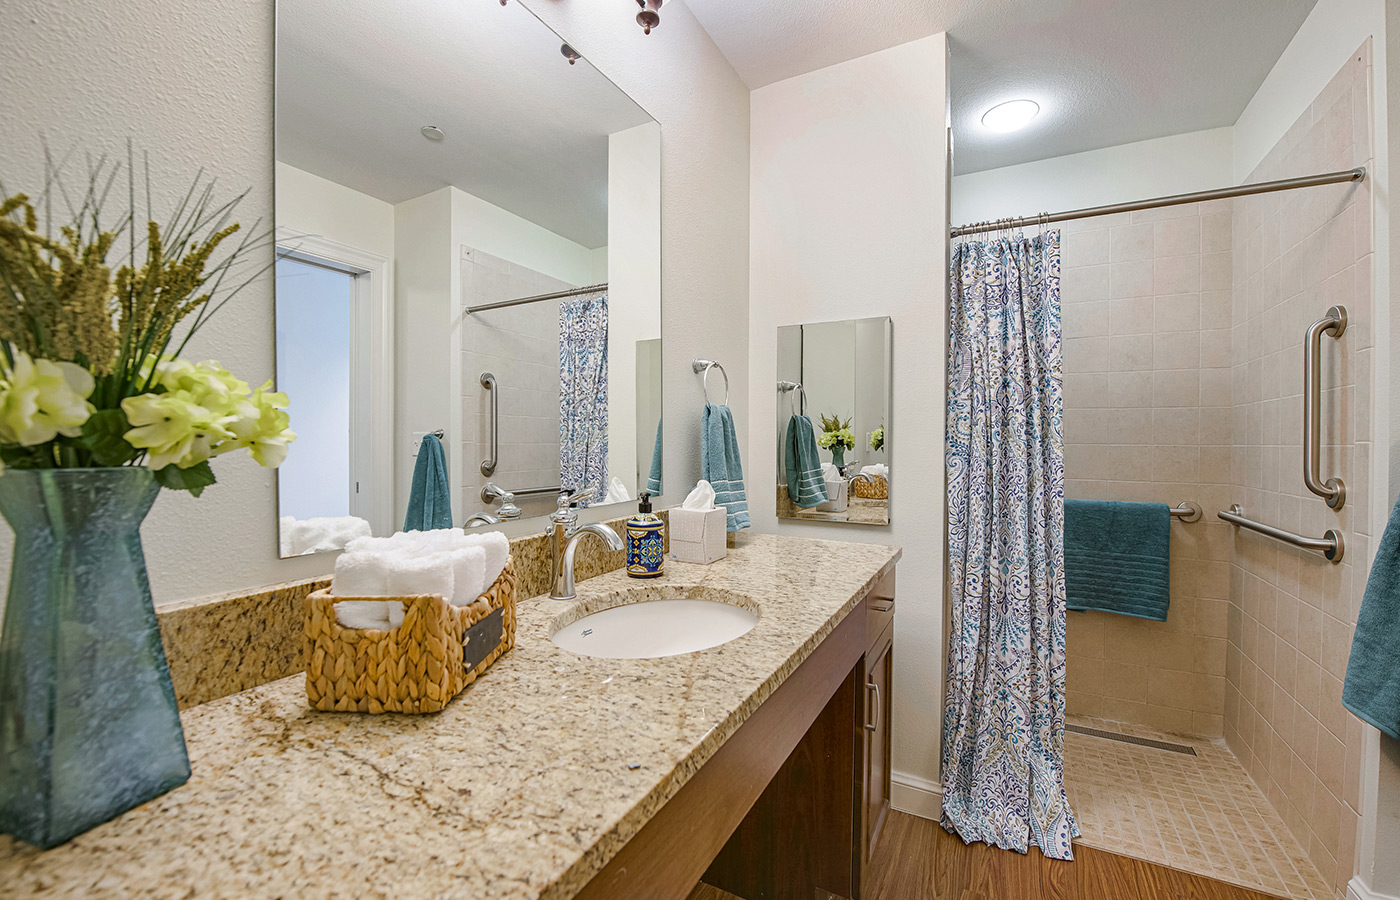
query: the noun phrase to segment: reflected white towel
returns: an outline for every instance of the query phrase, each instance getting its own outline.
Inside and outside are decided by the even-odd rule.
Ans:
[[[284,555],[295,556],[342,549],[351,541],[368,535],[372,532],[369,523],[364,519],[354,516],[330,517],[315,517],[299,520],[289,516],[281,517],[279,532]]]
[[[882,477],[888,479],[889,469],[888,465],[884,464],[876,464],[872,465],[861,467],[860,473],[863,474]]]
[[[602,501],[605,504],[624,502],[628,501],[632,499],[624,482],[616,476],[612,476],[609,485],[607,493]]]

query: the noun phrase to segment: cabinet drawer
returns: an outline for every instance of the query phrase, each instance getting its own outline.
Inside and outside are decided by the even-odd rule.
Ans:
[[[879,581],[866,600],[867,619],[866,630],[870,648],[873,649],[875,642],[892,622],[894,617],[895,573],[892,571]]]

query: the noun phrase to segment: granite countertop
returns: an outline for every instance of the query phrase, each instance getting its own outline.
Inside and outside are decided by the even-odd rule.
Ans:
[[[0,835],[0,882],[5,897],[240,897],[569,898],[585,885],[815,648],[900,557],[898,548],[753,534],[709,567],[668,561],[665,577],[644,583],[614,572],[578,583],[578,601],[527,600],[518,605],[517,646],[441,713],[420,716],[323,713],[308,709],[301,674],[188,709],[182,715],[194,775],[186,785],[46,853]],[[612,591],[655,584],[710,586],[749,595],[759,604],[760,618],[749,634],[710,650],[658,660],[611,660],[575,656],[550,642],[551,624],[581,602],[601,608]]]

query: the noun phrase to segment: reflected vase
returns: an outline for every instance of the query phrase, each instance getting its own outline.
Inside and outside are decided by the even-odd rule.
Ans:
[[[184,783],[191,775],[178,709],[149,588],[139,529],[160,488],[147,468],[123,467],[96,469],[11,470],[0,475],[0,512],[14,531],[14,550],[0,642],[0,831],[42,848],[50,848]]]

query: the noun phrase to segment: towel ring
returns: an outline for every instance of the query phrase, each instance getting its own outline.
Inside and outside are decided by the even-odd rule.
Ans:
[[[718,361],[695,358],[692,362],[692,371],[698,374],[703,373],[702,386],[705,396],[706,402],[709,403],[708,390],[708,373],[713,368],[717,368],[724,378],[725,390],[724,406],[728,406],[729,392],[729,384],[726,371]]]
[[[780,393],[786,393],[792,395],[789,399],[796,404],[793,415],[803,415],[807,399],[805,395],[805,390],[800,382],[795,382],[783,380],[778,382],[778,389]],[[797,393],[802,397],[799,403],[796,398]]]

